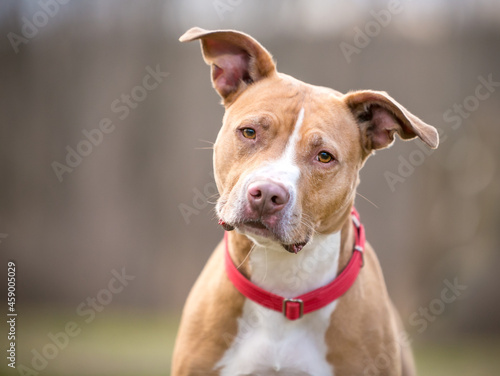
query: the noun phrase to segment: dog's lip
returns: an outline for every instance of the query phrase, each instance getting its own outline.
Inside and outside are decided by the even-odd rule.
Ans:
[[[266,224],[259,220],[249,220],[230,226],[233,228],[237,227],[247,229],[251,232],[257,235],[264,236],[275,240],[280,241],[280,240],[272,230]],[[292,243],[281,243],[282,247],[288,252],[291,253],[296,254],[301,251],[304,247],[309,241],[309,236],[307,236],[305,240],[300,242]]]
[[[249,227],[262,230],[269,230],[265,224],[259,220],[255,220],[257,221],[247,221],[243,223],[242,224],[248,227]]]
[[[233,225],[226,223],[223,219],[219,219],[218,224],[222,226],[223,227],[225,231],[230,231],[234,230],[235,227]]]
[[[275,239],[277,237],[274,233],[271,228],[270,228],[264,223],[260,220],[247,220],[236,224],[233,226],[241,229],[246,230],[257,235]]]
[[[273,231],[260,220],[246,220],[241,222],[235,223],[229,223],[225,221],[221,218],[217,223],[222,226],[226,231],[231,231],[237,228],[244,229],[248,229],[252,232],[268,237],[270,236],[274,237]]]

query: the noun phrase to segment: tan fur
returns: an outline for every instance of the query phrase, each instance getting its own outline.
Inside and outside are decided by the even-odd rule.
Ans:
[[[230,203],[230,194],[240,179],[266,161],[279,158],[292,132],[299,110],[303,107],[306,114],[301,130],[300,141],[295,151],[298,157],[297,162],[302,174],[298,186],[297,214],[307,219],[307,225],[300,221],[294,229],[294,236],[299,240],[307,236],[311,226],[318,233],[330,233],[341,230],[341,248],[339,270],[345,267],[352,255],[354,237],[350,213],[359,179],[359,171],[376,144],[378,149],[390,145],[396,132],[403,138],[419,137],[431,147],[437,147],[437,132],[405,109],[385,93],[369,91],[354,92],[344,95],[331,89],[310,85],[276,71],[270,54],[248,35],[232,31],[211,32],[196,28],[187,32],[180,40],[186,41],[201,39],[205,59],[208,64],[217,65],[221,60],[220,45],[225,52],[222,63],[227,64],[227,55],[248,53],[251,82],[239,85],[227,86],[216,80],[212,83],[223,99],[226,109],[222,127],[215,143],[214,156],[215,179],[220,193],[220,201],[224,204]],[[415,375],[411,350],[400,343],[401,322],[389,298],[378,260],[371,246],[367,243],[364,257],[365,263],[355,283],[347,293],[338,300],[338,304],[331,316],[325,339],[328,347],[327,361],[334,366],[335,376],[370,375]],[[224,267],[224,244],[220,243],[202,271],[186,302],[173,356],[172,376],[219,375],[214,367],[234,340],[245,299],[228,280]],[[234,231],[228,233],[231,257],[248,278],[251,274],[247,257],[253,244],[247,237]],[[332,150],[339,163],[333,168],[326,168],[311,162],[315,154],[324,149]],[[251,126],[259,132],[259,144],[249,144],[238,139],[238,128]],[[375,117],[371,118],[364,113],[370,110],[373,105]],[[209,48],[218,42],[218,51]]]

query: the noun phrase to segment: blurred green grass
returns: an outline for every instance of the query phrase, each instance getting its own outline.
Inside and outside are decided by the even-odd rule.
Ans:
[[[95,320],[88,324],[84,323],[81,317],[70,312],[65,313],[33,309],[28,313],[20,315],[18,321],[17,366],[24,365],[31,368],[32,348],[41,351],[50,340],[47,334],[61,332],[68,321],[76,321],[81,328],[80,334],[71,339],[67,347],[61,350],[54,359],[48,361],[47,367],[39,372],[39,376],[169,376],[170,360],[179,319],[178,314],[143,312],[132,312],[126,309],[118,311],[106,310],[97,314]],[[422,341],[415,343],[414,348],[419,375],[432,376],[452,375],[457,376],[491,376],[500,374],[500,339],[469,338],[455,341]],[[11,371],[3,361],[1,375],[21,375],[18,371]]]
[[[418,374],[424,376],[443,376],[447,375],[460,376],[495,376],[500,375],[500,339],[473,337],[475,338],[465,338],[453,340],[417,342],[414,347],[414,352],[417,364]]]
[[[180,317],[176,314],[129,311],[128,309],[118,310],[107,307],[103,312],[97,313],[95,319],[88,324],[74,312],[61,310],[53,311],[30,308],[29,312],[19,314],[17,325],[17,370],[13,372],[3,363],[0,367],[0,375],[20,375],[19,370],[20,364],[32,368],[33,349],[39,352],[51,341],[47,334],[62,332],[67,323],[72,321],[77,323],[82,332],[70,339],[69,344],[59,352],[37,376],[157,376],[169,376],[171,354]]]

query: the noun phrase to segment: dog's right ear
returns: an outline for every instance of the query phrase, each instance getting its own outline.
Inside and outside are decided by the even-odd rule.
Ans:
[[[200,39],[201,43],[203,56],[206,63],[211,66],[212,85],[222,98],[224,105],[228,105],[250,84],[264,78],[276,73],[276,67],[269,52],[253,38],[246,34],[231,30],[209,31],[196,27],[190,29],[178,39],[182,42],[185,42]]]
[[[410,112],[386,93],[379,91],[363,90],[348,93],[344,97],[344,101],[348,106],[358,123],[361,132],[363,149],[365,149],[366,155],[370,155],[374,150],[386,148],[392,145],[396,133],[404,140],[412,139],[416,137],[420,138],[423,142],[433,149],[437,148],[439,144],[439,136],[437,130],[432,126],[424,122]]]

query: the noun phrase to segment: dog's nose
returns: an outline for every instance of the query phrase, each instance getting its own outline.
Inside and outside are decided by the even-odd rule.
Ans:
[[[283,209],[289,200],[290,196],[286,188],[282,185],[278,183],[269,181],[258,181],[250,184],[247,191],[247,198],[251,208],[255,212],[256,212],[262,216],[273,214]]]

